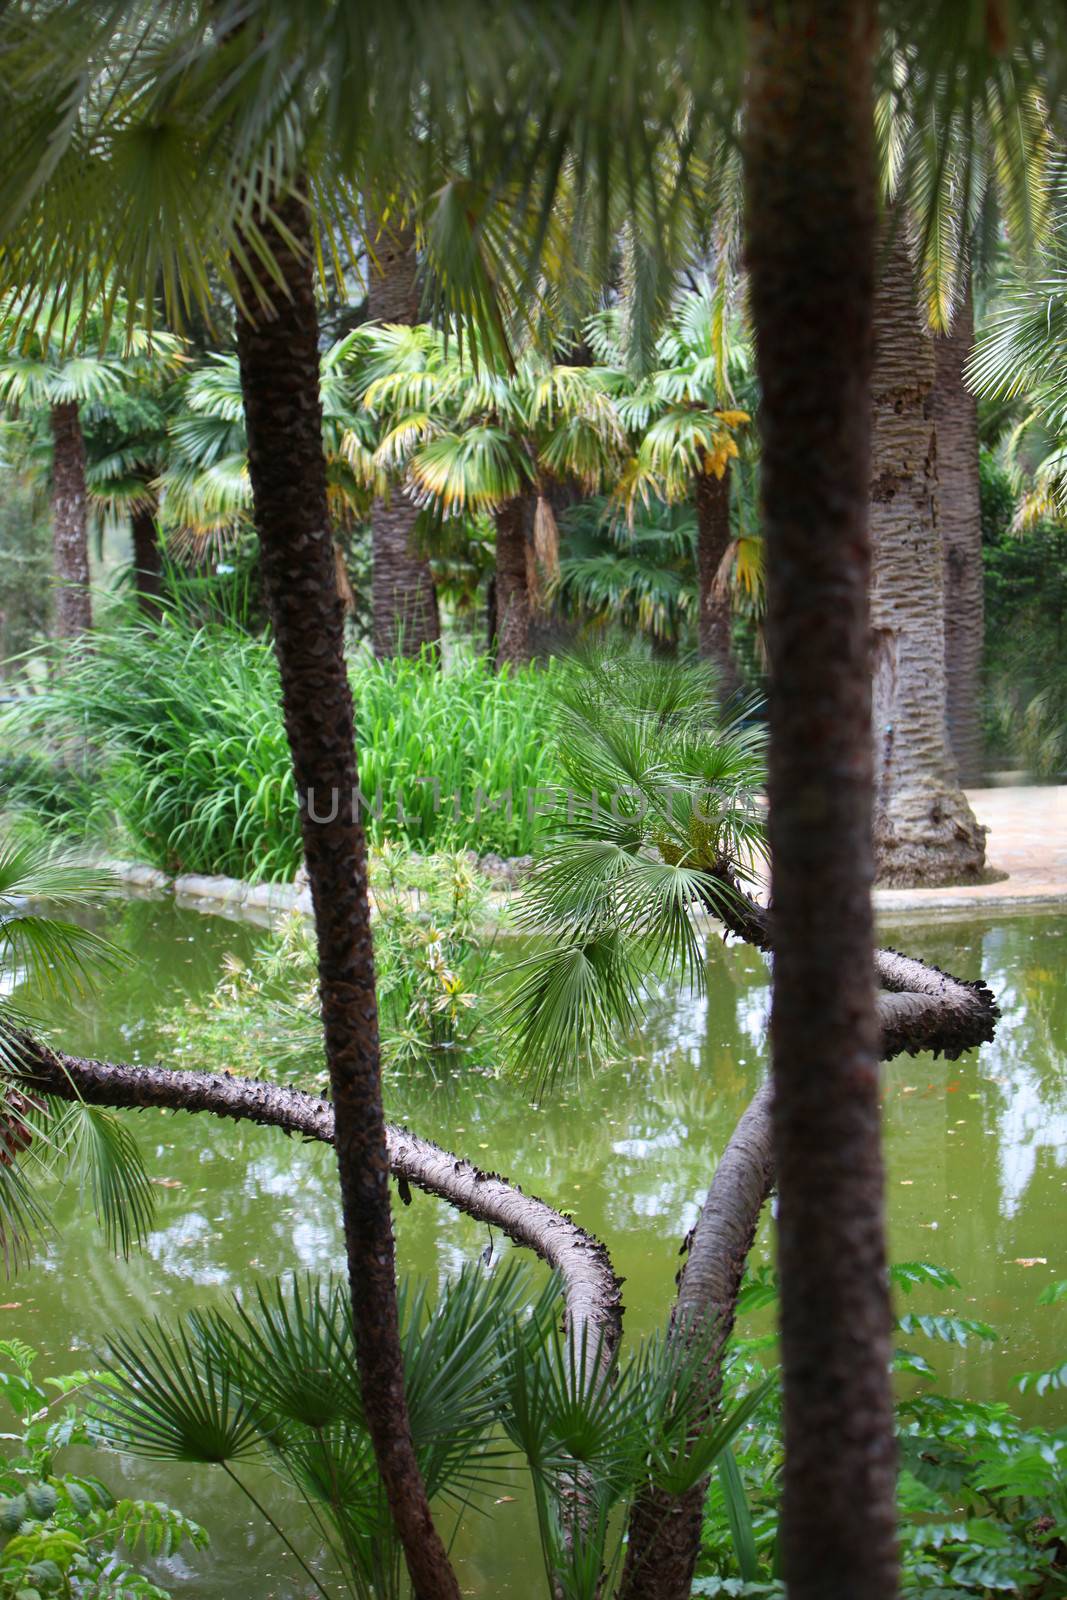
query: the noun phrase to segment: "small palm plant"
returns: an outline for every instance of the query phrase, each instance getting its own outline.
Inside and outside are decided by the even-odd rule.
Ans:
[[[679,1493],[702,1477],[759,1406],[768,1384],[753,1387],[713,1428],[694,1433],[700,1393],[695,1351],[654,1338],[628,1359],[560,1333],[559,1283],[553,1278],[538,1292],[513,1260],[492,1274],[470,1266],[431,1299],[423,1287],[405,1281],[398,1295],[406,1389],[415,1446],[428,1491],[460,1513],[507,1486],[521,1492],[520,1464],[529,1469],[549,1592],[570,1600],[609,1595],[621,1564],[621,1511],[650,1482]],[[322,1600],[344,1593],[361,1600],[393,1600],[402,1593],[400,1555],[365,1427],[350,1310],[340,1283],[296,1277],[266,1284],[224,1310],[194,1312],[176,1325],[161,1321],[113,1341],[98,1405],[105,1434],[116,1448],[141,1456],[218,1467],[236,1484],[274,1529]],[[329,1559],[313,1567],[247,1481],[247,1468],[269,1464],[299,1495]]]
[[[31,1014],[11,998],[15,988],[56,997],[78,997],[101,971],[116,966],[122,953],[97,934],[62,915],[83,906],[88,898],[114,887],[112,876],[39,844],[9,836],[0,840],[0,1244],[9,1270],[23,1261],[33,1236],[47,1226],[48,1216],[40,1194],[41,1181],[61,1170],[79,1182],[100,1219],[109,1245],[127,1254],[146,1231],[152,1217],[152,1192],[135,1142],[119,1119],[95,1106],[41,1100],[19,1089],[23,1038],[35,1023]]]
[[[666,977],[701,985],[705,958],[693,911],[714,913],[742,904],[739,885],[756,880],[766,852],[763,812],[758,798],[763,775],[764,729],[738,712],[728,719],[717,710],[715,672],[706,665],[680,666],[627,656],[580,663],[561,681],[556,753],[569,785],[556,807],[557,827],[524,890],[519,919],[535,947],[514,969],[517,981],[509,1002],[510,1039],[517,1062],[542,1085],[574,1066],[611,1056],[622,1031],[636,1024],[647,983]]]

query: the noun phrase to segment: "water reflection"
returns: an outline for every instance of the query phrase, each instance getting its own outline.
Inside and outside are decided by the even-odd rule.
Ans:
[[[891,1251],[896,1260],[926,1259],[954,1268],[964,1286],[956,1296],[916,1295],[913,1309],[957,1312],[991,1321],[1004,1336],[996,1346],[928,1350],[949,1393],[1011,1397],[1013,1374],[1063,1360],[1062,1312],[1034,1304],[1042,1285],[1067,1276],[1063,1221],[1067,1171],[1067,988],[1063,973],[1067,917],[1020,918],[892,929],[888,940],[964,977],[983,975],[998,993],[1004,1014],[995,1044],[958,1063],[901,1057],[884,1071]],[[694,1220],[723,1145],[764,1070],[769,974],[758,952],[713,942],[705,995],[655,994],[616,1065],[536,1106],[521,1087],[473,1074],[437,1085],[392,1083],[389,1114],[568,1210],[607,1241],[625,1284],[627,1327],[634,1334],[659,1326],[671,1301],[681,1239]],[[24,1338],[46,1352],[42,1373],[83,1365],[117,1325],[224,1296],[289,1268],[332,1271],[342,1260],[332,1153],[253,1128],[151,1112],[135,1119],[158,1194],[158,1215],[146,1250],[126,1265],[109,1257],[76,1194],[60,1200],[59,1228],[22,1282],[5,1290],[0,1336]],[[134,901],[99,914],[97,924],[136,954],[136,962],[93,1002],[51,1012],[54,1037],[74,1051],[147,1061],[163,1051],[157,1024],[163,1009],[211,988],[228,953],[248,957],[259,931],[177,910],[166,902]],[[200,1600],[221,1600],[246,1591],[248,1570],[276,1574],[264,1591],[294,1597],[272,1539],[211,1476],[137,1462],[121,1467],[132,1492],[171,1498],[212,1529],[216,1550],[184,1591]],[[400,1259],[407,1269],[441,1280],[484,1251],[489,1232],[418,1192],[396,1216]],[[516,1562],[530,1511],[520,1498],[467,1528],[460,1540],[464,1589],[483,1597],[530,1593],[528,1571]],[[1064,1396],[1020,1401],[1022,1409],[1054,1426],[1067,1420]],[[756,1244],[759,1256],[770,1255],[769,1223]],[[509,1247],[496,1235],[495,1260]]]

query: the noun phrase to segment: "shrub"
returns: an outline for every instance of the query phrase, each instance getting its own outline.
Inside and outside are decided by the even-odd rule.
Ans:
[[[383,1058],[387,1066],[425,1067],[433,1077],[451,1066],[489,1068],[497,1058],[496,1009],[489,989],[496,963],[492,939],[486,932],[488,884],[461,854],[420,857],[389,843],[370,857],[371,883],[376,914],[374,944]],[[185,1005],[168,1016],[162,1027],[190,1058],[256,1075],[266,1068],[279,1077],[326,1089],[326,1070],[319,1010],[315,936],[311,923],[296,915],[267,937],[248,963],[230,957],[214,991],[203,1004]]]

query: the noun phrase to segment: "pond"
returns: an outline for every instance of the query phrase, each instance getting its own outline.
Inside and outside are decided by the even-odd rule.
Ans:
[[[902,1058],[888,1065],[884,1078],[892,1260],[925,1260],[954,1269],[962,1290],[915,1294],[909,1309],[955,1312],[993,1323],[999,1342],[921,1348],[938,1369],[938,1389],[957,1396],[1010,1399],[1023,1414],[1053,1427],[1067,1421],[1065,1396],[1020,1397],[1012,1381],[1016,1374],[1064,1359],[1063,1312],[1035,1305],[1042,1286],[1067,1276],[1067,981],[1067,916],[1005,916],[891,928],[888,941],[963,977],[985,976],[1004,1009],[996,1043],[958,1062]],[[657,996],[618,1066],[537,1107],[517,1087],[476,1077],[442,1088],[391,1086],[389,1114],[446,1146],[499,1170],[578,1219],[607,1242],[624,1286],[627,1331],[633,1335],[661,1326],[670,1303],[680,1241],[691,1226],[719,1153],[762,1073],[769,996],[767,967],[756,951],[711,941],[706,996]],[[20,1337],[41,1351],[40,1376],[88,1366],[114,1329],[212,1300],[294,1267],[328,1273],[342,1259],[331,1151],[289,1142],[272,1131],[148,1111],[134,1119],[159,1200],[147,1247],[127,1264],[112,1258],[75,1192],[56,1206],[57,1229],[19,1280],[0,1287],[0,1337]],[[133,963],[92,1000],[48,1014],[55,1039],[72,1052],[128,1061],[174,1057],[158,1030],[163,1011],[212,989],[227,953],[246,957],[263,935],[258,929],[178,909],[171,901],[130,899],[96,913],[95,924],[132,953]],[[129,1493],[169,1500],[210,1529],[212,1548],[197,1558],[167,1562],[160,1580],[195,1600],[294,1600],[305,1593],[274,1537],[213,1469],[185,1469],[116,1458],[106,1473]],[[455,1545],[464,1593],[484,1597],[542,1592],[534,1560],[532,1513],[520,1479],[490,1516],[469,1516]],[[484,1251],[488,1231],[418,1193],[410,1208],[398,1207],[399,1262],[411,1272],[440,1279]],[[769,1226],[763,1227],[755,1258],[770,1259]]]

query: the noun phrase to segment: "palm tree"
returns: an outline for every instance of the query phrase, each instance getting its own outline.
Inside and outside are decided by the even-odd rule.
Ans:
[[[159,500],[157,479],[168,457],[168,422],[181,388],[180,381],[160,381],[147,376],[129,384],[118,399],[112,401],[103,413],[94,413],[86,430],[86,483],[91,507],[111,518],[128,517],[131,532],[133,585],[142,612],[152,620],[161,617],[163,586],[163,553],[159,523]]]
[[[564,616],[573,617],[599,632],[618,625],[625,634],[646,637],[655,653],[674,655],[697,613],[696,549],[697,535],[696,519],[689,507],[652,502],[647,507],[639,503],[632,518],[627,518],[614,498],[596,497],[567,508],[560,519],[562,545],[558,583],[554,591]]]
[[[984,835],[960,787],[946,729],[943,572],[938,513],[938,440],[930,405],[935,373],[934,343],[923,329],[905,219],[893,214],[880,252],[872,391],[871,529],[874,561],[871,591],[873,646],[875,757],[875,846],[877,880],[888,885],[929,884],[976,881],[984,868]]]
[[[786,1580],[794,1597],[888,1597],[894,1593],[893,1484],[869,896],[871,787],[866,629],[868,420],[874,245],[871,71],[876,29],[869,0],[800,0],[788,9],[751,0],[746,125],[750,274],[763,404],[772,700],[770,786],[776,941],[774,1024],[776,1146],[780,1179],[787,1450],[784,1540]],[[270,27],[183,51],[183,72],[165,77],[166,91],[187,113],[206,79],[215,116],[235,138],[208,142],[214,161],[240,151],[241,175],[266,121],[285,149],[272,145],[270,197],[294,182],[306,149],[278,108],[305,94],[319,69],[338,92],[322,96],[315,149],[329,148],[330,119],[344,110],[349,151],[372,124],[389,144],[394,104],[405,135],[415,109],[423,127],[457,99],[423,92],[461,52],[464,72],[488,71],[487,93],[463,131],[523,175],[557,172],[561,143],[572,133],[599,175],[647,170],[666,96],[672,137],[682,124],[676,85],[684,81],[686,126],[699,129],[727,64],[733,77],[735,31],[706,6],[637,12],[632,29],[612,27],[616,6],[581,13],[596,54],[587,54],[568,7],[552,8],[553,51],[543,53],[536,30],[518,71],[502,76],[496,48],[472,52],[460,15],[444,28],[434,7],[431,35],[398,29],[395,3],[386,20],[377,7],[309,9],[312,33],[301,32],[305,8],[270,9]],[[298,201],[275,206],[280,238],[239,183],[205,192],[186,181],[226,248],[254,229],[230,268],[238,288],[254,289],[238,270],[268,241],[277,279],[297,292],[270,321],[270,291],[261,279],[244,308],[260,314],[243,353],[252,471],[273,593],[286,616],[278,646],[298,780],[309,781],[307,757],[322,754],[326,776],[354,777],[336,623],[310,640],[294,613],[306,596],[320,625],[328,585],[311,282],[290,244],[307,238]],[[359,1181],[354,1155],[378,1156],[369,955],[358,833],[327,831],[311,877],[324,945],[322,986],[328,1050],[338,1075],[340,1175],[347,1199]],[[23,218],[10,260],[17,266],[69,192],[62,182],[30,204],[24,153],[41,123],[70,129],[68,77],[29,115],[3,84],[4,108],[13,100],[11,158],[0,189],[0,224]],[[967,71],[986,72],[988,58],[950,12],[951,45],[944,45],[942,8],[907,6],[910,43],[926,65],[956,67],[965,37]],[[154,268],[171,237],[152,206],[139,221],[137,275]],[[385,1445],[374,1440],[413,1572],[424,1573]],[[1009,21],[1000,7],[981,7],[977,42],[1001,51]],[[66,180],[85,156],[80,126],[68,168],[58,139],[49,144],[49,168]],[[513,107],[542,104],[548,88],[552,120],[533,119],[532,155]],[[360,1090],[370,1117],[366,1143],[341,1134]],[[1046,45],[1048,11],[1022,4],[1012,12]],[[366,1392],[381,1375],[374,1343],[358,1348]],[[364,98],[361,69],[382,61],[394,70]],[[183,177],[196,176],[196,141],[176,141]],[[436,1571],[415,1584],[422,1596],[456,1592]],[[375,1273],[367,1235],[350,1236],[354,1259]],[[355,1039],[343,1005],[365,1000],[363,1030]],[[185,238],[209,239],[200,213]],[[380,1193],[365,1226],[382,1228]],[[513,15],[503,7],[491,19],[505,33]],[[394,1299],[382,1272],[383,1318]],[[535,216],[546,186],[531,180]]]
[[[931,393],[931,412],[938,436],[939,522],[943,551],[943,572],[947,732],[962,786],[972,786],[980,781],[984,765],[980,691],[984,636],[984,571],[982,562],[977,399],[966,385],[964,374],[974,343],[973,293],[968,272],[950,327],[934,341],[934,378]]]
[[[788,8],[752,4],[745,158],[748,271],[761,393],[762,476],[767,562],[767,643],[771,670],[768,796],[776,953],[771,1028],[786,1453],[781,1528],[784,1574],[792,1600],[893,1600],[897,1593],[892,1409],[871,906],[872,777],[868,637],[870,409],[875,240],[873,121],[874,12],[869,0],[799,0]]]
[[[626,439],[610,395],[612,376],[597,368],[558,365],[530,350],[521,357],[510,374],[489,367],[486,352],[463,352],[454,333],[450,339],[429,326],[357,330],[364,405],[385,417],[377,459],[382,468],[397,474],[411,498],[443,518],[491,513],[496,529],[496,627],[498,664],[521,665],[531,658],[531,617],[558,568],[558,531],[548,492],[551,482],[576,481],[586,493],[593,493],[622,466]]]
[[[631,503],[653,489],[669,501],[693,498],[697,510],[698,638],[700,654],[716,664],[724,697],[737,690],[738,676],[732,650],[732,614],[727,575],[738,548],[731,529],[730,467],[739,450],[734,434],[749,420],[748,411],[734,407],[734,386],[746,382],[751,364],[743,341],[730,335],[728,310],[719,289],[706,284],[682,295],[656,347],[654,370],[643,380],[628,382],[620,372],[619,415],[638,441],[635,462],[620,487]],[[587,337],[599,359],[619,369],[622,364],[621,316],[609,311],[592,320]]]
[[[436,592],[428,558],[416,547],[418,508],[401,496],[376,500],[372,514],[372,642],[377,657],[399,654],[418,656],[424,647],[440,643],[440,622]],[[367,312],[374,321],[385,324],[413,324],[419,321],[418,260],[414,227],[408,222],[382,220],[371,227]]]
[[[981,775],[982,745],[979,698],[983,637],[983,579],[978,474],[978,424],[976,402],[962,379],[973,338],[972,265],[984,272],[993,253],[989,241],[999,227],[1017,261],[1026,261],[1049,232],[1052,141],[1045,101],[1020,62],[1008,54],[992,73],[962,87],[949,81],[929,85],[920,71],[885,86],[876,111],[883,190],[914,234],[920,320],[933,338],[933,375],[929,382],[928,409],[936,430],[937,532],[942,547],[945,713],[950,747],[961,783],[974,783]],[[961,843],[964,873],[974,870],[980,844],[958,792],[949,801],[969,839]],[[952,848],[939,847],[936,815],[927,826],[929,852],[944,854],[946,873],[952,873]],[[926,725],[919,736],[927,746],[931,781],[941,760]],[[907,52],[907,41],[889,36],[889,47]],[[892,874],[896,852],[889,845],[885,863]],[[894,343],[899,330],[886,328],[886,343]],[[922,633],[925,640],[935,625],[932,615]],[[903,728],[896,718],[893,731],[898,741]],[[906,271],[902,256],[894,270]],[[913,816],[908,827],[923,829]]]
[[[217,353],[208,362],[192,371],[180,387],[168,425],[162,467],[152,487],[159,495],[159,511],[169,547],[176,556],[201,560],[209,550],[221,558],[242,535],[254,532],[252,487],[250,480],[244,402],[237,356]],[[384,476],[373,467],[373,451],[377,441],[370,419],[357,405],[348,372],[349,339],[338,340],[320,358],[320,384],[328,503],[333,529],[341,531],[362,523],[368,514],[373,492],[384,485]],[[349,612],[355,602],[340,547],[335,541],[337,588]]]
[[[105,407],[140,376],[174,370],[181,358],[179,341],[165,332],[151,338],[139,327],[126,331],[114,315],[122,316],[122,307],[87,307],[60,296],[29,308],[10,295],[0,308],[0,404],[11,416],[46,419],[51,437],[53,545],[56,582],[56,634],[63,639],[87,632],[92,626],[88,540],[88,495],[82,413],[88,408]]]

